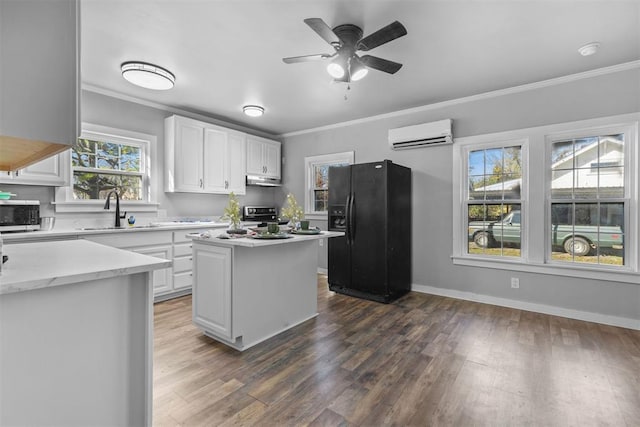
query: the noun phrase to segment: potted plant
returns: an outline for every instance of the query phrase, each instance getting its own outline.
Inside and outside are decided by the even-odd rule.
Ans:
[[[293,194],[289,193],[286,198],[286,204],[282,207],[281,212],[281,216],[289,220],[289,225],[292,230],[297,228],[299,222],[304,216],[304,212],[302,208],[298,204]]]
[[[229,201],[227,206],[225,207],[223,215],[221,219],[230,221],[230,226],[226,233],[230,234],[246,234],[246,230],[242,229],[240,225],[241,220],[240,205],[234,193],[232,191],[229,195]]]

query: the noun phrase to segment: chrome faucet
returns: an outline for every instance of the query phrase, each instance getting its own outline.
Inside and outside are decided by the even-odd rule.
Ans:
[[[116,190],[112,190],[107,194],[106,201],[104,207],[105,211],[110,209],[110,199],[112,194],[115,194],[116,201],[115,220],[115,227],[118,228],[121,226],[120,219],[126,217],[126,210],[122,216],[120,215],[119,196],[118,192]]]

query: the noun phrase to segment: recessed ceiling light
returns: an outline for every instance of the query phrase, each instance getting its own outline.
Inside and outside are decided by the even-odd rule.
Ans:
[[[579,48],[578,51],[582,56],[589,56],[595,54],[598,50],[600,46],[600,42],[591,42]]]
[[[243,108],[244,113],[248,116],[253,117],[258,117],[263,115],[264,113],[264,108],[260,106],[254,105],[245,105]]]
[[[161,67],[148,63],[132,61],[133,62],[126,62],[121,65],[122,74],[125,79],[133,84],[144,88],[156,90],[167,90],[173,88],[175,81],[175,76],[167,70]]]

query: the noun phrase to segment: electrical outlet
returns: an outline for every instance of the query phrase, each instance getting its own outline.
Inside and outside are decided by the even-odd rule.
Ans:
[[[519,287],[519,278],[513,277],[511,279],[511,288],[518,289]]]
[[[319,239],[319,246],[322,247],[324,246],[324,239]]]

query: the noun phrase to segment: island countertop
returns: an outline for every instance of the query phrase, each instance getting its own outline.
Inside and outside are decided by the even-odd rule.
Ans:
[[[214,235],[210,237],[206,237],[196,233],[188,235],[195,241],[201,243],[222,246],[238,246],[251,248],[287,244],[334,237],[343,236],[344,232],[328,231],[322,231],[318,234],[309,235],[299,234],[290,234],[288,238],[278,239],[256,239],[251,237],[229,238],[228,239],[220,238]]]
[[[3,253],[9,256],[9,260],[4,264],[0,278],[0,295],[93,280],[144,272],[171,267],[171,261],[119,249],[84,240],[46,242],[4,246]]]

